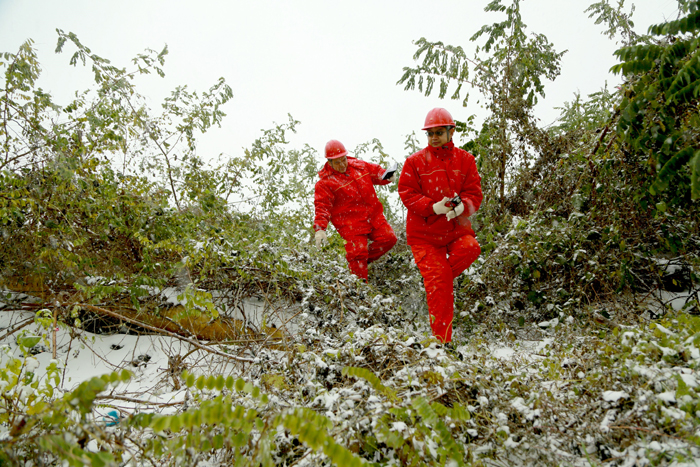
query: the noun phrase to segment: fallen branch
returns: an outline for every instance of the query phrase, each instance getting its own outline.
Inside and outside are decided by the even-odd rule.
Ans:
[[[135,403],[146,405],[162,406],[163,407],[180,405],[184,404],[184,401],[174,402],[156,402],[138,399],[125,396],[117,395],[99,395],[94,399],[99,400],[116,400]]]
[[[92,305],[84,304],[77,304],[77,306],[105,315],[118,319],[154,332],[181,340],[200,349],[223,357],[242,362],[254,363],[254,359],[236,356],[229,354],[210,348],[191,339],[163,329],[152,326],[137,320],[132,319],[110,310]]]

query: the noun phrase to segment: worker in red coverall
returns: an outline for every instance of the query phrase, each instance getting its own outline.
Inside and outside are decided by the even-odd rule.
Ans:
[[[320,179],[315,186],[315,216],[314,225],[316,245],[318,248],[327,238],[326,229],[330,220],[345,241],[346,257],[351,272],[367,282],[368,276],[368,264],[378,259],[395,245],[397,238],[383,214],[383,206],[377,197],[374,185],[385,185],[395,181],[397,175],[389,173],[379,165],[347,156],[348,153],[342,143],[336,140],[331,140],[326,144],[325,155],[327,162],[319,173]]]
[[[436,108],[428,112],[423,129],[427,133],[429,145],[424,149],[413,154],[405,162],[399,181],[398,190],[402,201],[408,210],[406,226],[407,240],[424,281],[433,335],[443,343],[451,342],[454,311],[454,298],[453,281],[479,257],[481,250],[468,218],[479,208],[482,201],[481,179],[478,173],[474,156],[463,150],[454,146],[452,139],[455,129],[455,123],[448,110]],[[462,202],[455,205],[451,202],[458,195]]]

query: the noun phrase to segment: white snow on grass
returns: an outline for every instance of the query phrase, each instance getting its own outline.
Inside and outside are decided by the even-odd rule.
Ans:
[[[624,398],[629,398],[629,394],[625,392],[621,391],[604,391],[602,395],[603,400],[604,400],[608,402],[616,402]]]
[[[526,465],[538,465],[538,454],[567,465],[587,465],[587,455],[598,461],[602,452],[619,460],[619,465],[648,465],[648,453],[675,453],[686,458],[700,453],[679,440],[667,439],[650,422],[685,426],[693,422],[686,405],[695,403],[698,385],[696,336],[687,336],[674,323],[653,327],[647,332],[628,325],[604,345],[584,332],[572,333],[575,321],[564,318],[546,327],[529,324],[543,339],[526,340],[509,335],[493,339],[457,335],[463,362],[426,334],[426,325],[413,332],[386,324],[362,328],[350,317],[337,323],[343,330],[334,334],[314,325],[314,316],[304,315],[306,330],[297,337],[293,351],[257,348],[253,356],[257,362],[243,370],[192,347],[178,339],[154,335],[93,334],[60,326],[56,333],[56,357],[62,377],[59,389],[65,393],[89,378],[125,368],[133,373],[131,380],[103,394],[93,417],[105,425],[121,417],[141,412],[174,413],[195,402],[188,389],[174,386],[184,367],[197,374],[240,376],[260,387],[268,376],[280,377],[283,382],[279,388],[270,383],[263,389],[271,394],[269,408],[304,406],[323,414],[334,424],[338,439],[347,440],[375,427],[389,411],[418,397],[441,403],[458,401],[471,416],[459,429],[476,460],[509,459],[517,465],[524,455]],[[53,331],[33,323],[3,342],[2,365],[9,356],[22,357],[16,339],[21,334],[42,336],[34,354],[24,358],[24,367],[45,379],[47,366],[53,361]],[[434,439],[419,440],[415,437],[417,420],[411,417],[391,419],[388,426],[433,456],[439,448]],[[650,441],[636,440],[624,449],[607,442],[633,423],[640,423]],[[0,313],[0,328],[8,329],[35,315],[28,311],[4,311]],[[370,369],[381,381],[380,387],[364,379],[340,375],[345,365]],[[588,455],[573,449],[567,440],[576,435],[580,429],[582,445]],[[608,361],[608,342],[616,351],[627,352],[623,359]],[[25,386],[17,387],[19,397],[26,400],[35,389]],[[546,454],[532,452],[532,447],[539,442],[546,446]],[[180,366],[172,359],[185,356]],[[647,358],[652,348],[655,358]],[[200,398],[210,397],[205,390]]]

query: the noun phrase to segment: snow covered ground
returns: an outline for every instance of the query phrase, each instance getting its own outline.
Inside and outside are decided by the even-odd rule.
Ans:
[[[361,328],[350,317],[338,318],[334,332],[326,332],[313,315],[305,313],[298,318],[299,333],[287,350],[252,346],[215,346],[220,350],[248,356],[254,363],[241,363],[194,347],[178,338],[149,334],[95,334],[34,318],[42,311],[4,308],[0,313],[0,369],[13,357],[22,359],[35,378],[46,378],[50,362],[57,361],[60,374],[59,394],[71,391],[88,378],[126,368],[133,374],[131,380],[101,394],[92,415],[95,421],[113,426],[118,420],[139,413],[174,414],[194,405],[193,388],[186,386],[180,377],[183,370],[196,374],[242,377],[270,394],[270,407],[279,410],[307,406],[332,421],[339,442],[349,446],[370,428],[387,425],[418,446],[424,426],[389,415],[389,409],[415,406],[422,399],[448,407],[463,406],[470,414],[467,420],[449,425],[455,439],[461,439],[472,460],[480,460],[487,465],[650,465],[699,466],[700,414],[700,325],[695,317],[683,316],[636,327],[610,326],[596,329],[580,328],[573,317],[561,317],[545,323],[529,323],[520,332],[480,330],[467,338],[457,329],[457,352],[451,352],[427,336],[427,317],[412,330],[387,324]],[[343,375],[346,367],[368,368],[382,383],[376,387],[361,378]],[[319,465],[324,455],[312,452],[296,465]],[[387,462],[392,454],[375,452],[375,461]],[[0,437],[8,439],[10,426],[0,426]],[[24,357],[20,343],[27,345],[38,340]],[[663,298],[681,304],[680,296]],[[292,441],[281,435],[280,446]],[[425,450],[427,456],[433,455],[429,443]]]

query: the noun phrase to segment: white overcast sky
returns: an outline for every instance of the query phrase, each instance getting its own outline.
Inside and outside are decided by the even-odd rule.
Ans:
[[[137,82],[141,93],[151,98],[151,107],[156,111],[164,96],[178,85],[187,85],[190,90],[206,90],[223,76],[235,94],[225,108],[227,115],[221,127],[212,129],[200,141],[198,153],[201,157],[238,156],[265,130],[288,120],[287,113],[302,123],[291,139],[291,147],[312,146],[318,150],[320,164],[324,145],[330,138],[342,141],[349,149],[377,137],[394,160],[401,161],[407,156],[403,141],[413,130],[419,134],[426,112],[436,106],[448,108],[456,119],[464,120],[471,114],[481,115],[474,93],[466,109],[457,101],[426,97],[395,84],[402,75],[402,67],[413,65],[414,41],[420,38],[461,46],[471,55],[475,44],[468,40],[482,25],[502,20],[504,15],[482,11],[489,0],[422,2],[411,0],[254,0],[201,1],[161,0],[0,0],[0,52],[16,52],[21,43],[32,37],[44,70],[40,85],[64,105],[74,92],[88,87],[91,73],[67,65],[72,51],[68,46],[63,54],[55,55],[56,28],[75,33],[96,54],[111,60],[114,65],[130,68],[130,59],[148,48],[159,50],[167,43],[170,52],[165,65],[166,79],[150,76]],[[583,12],[594,0],[521,0],[522,17],[528,32],[545,34],[558,51],[568,50],[562,61],[562,75],[546,87],[547,98],[538,105],[537,115],[548,125],[558,114],[553,108],[571,100],[577,90],[584,96],[602,89],[606,81],[613,87],[620,79],[608,73],[617,44],[600,34],[604,28]],[[637,32],[646,32],[647,26],[677,17],[676,0],[636,0],[635,23]]]

